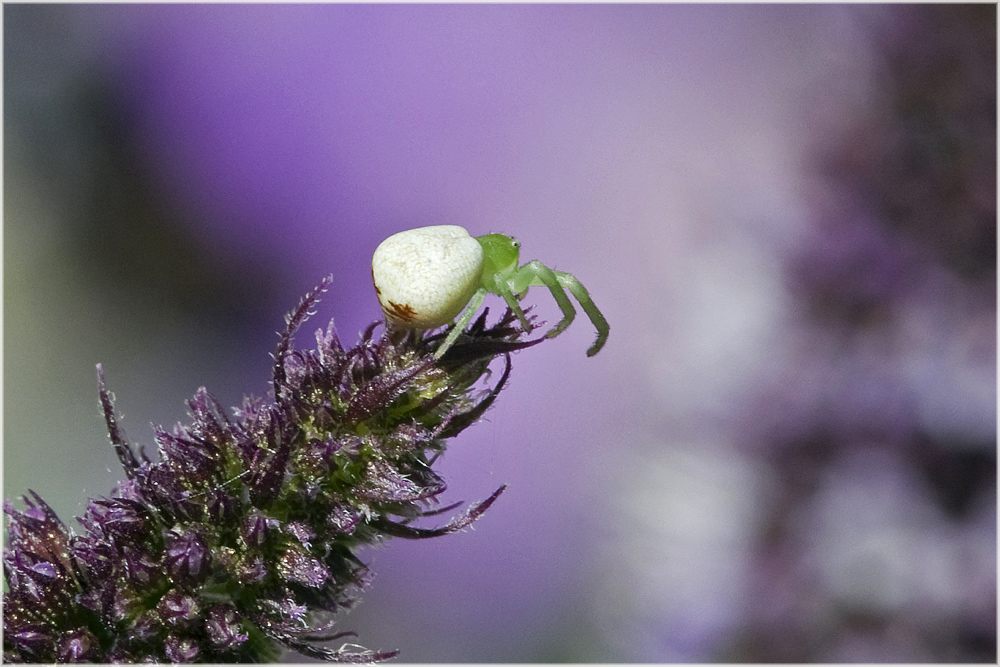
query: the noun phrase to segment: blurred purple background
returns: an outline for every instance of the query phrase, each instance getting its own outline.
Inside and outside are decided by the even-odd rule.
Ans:
[[[342,620],[370,648],[401,649],[404,662],[987,661],[996,660],[996,31],[994,6],[684,5],[4,5],[4,496],[38,490],[67,522],[120,477],[97,410],[94,364],[102,361],[131,439],[152,448],[150,425],[183,420],[185,399],[203,384],[227,406],[267,390],[269,360],[285,313],[326,274],[335,284],[298,341],[333,317],[345,342],[381,314],[370,283],[370,252],[390,233],[427,224],[462,224],[476,235],[498,230],[520,238],[524,255],[581,278],[613,326],[607,347],[591,360],[584,356],[594,334],[583,315],[562,337],[517,355],[512,383],[485,420],[453,443],[441,465],[452,500],[478,501],[505,482],[510,490],[470,532],[426,542],[391,541],[366,555],[376,576],[361,605]],[[528,296],[550,323],[559,313],[546,294]]]

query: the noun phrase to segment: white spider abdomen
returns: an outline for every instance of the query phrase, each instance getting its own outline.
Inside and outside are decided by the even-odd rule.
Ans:
[[[479,242],[461,226],[444,225],[418,228],[398,233],[387,238],[375,249],[372,262],[372,272],[375,289],[387,319],[399,325],[413,328],[430,329],[449,323],[459,314],[480,286],[483,266],[483,249]]]

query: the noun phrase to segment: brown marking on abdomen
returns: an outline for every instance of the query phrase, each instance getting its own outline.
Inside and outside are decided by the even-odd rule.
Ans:
[[[408,304],[399,304],[388,300],[388,304],[382,302],[382,308],[385,314],[389,317],[405,323],[411,323],[416,317],[416,311]]]

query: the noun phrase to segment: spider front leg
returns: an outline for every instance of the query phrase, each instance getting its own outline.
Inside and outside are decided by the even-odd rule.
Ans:
[[[554,272],[560,284],[572,293],[590,319],[597,331],[597,338],[595,342],[587,351],[587,356],[594,356],[604,345],[608,337],[610,329],[609,324],[590,297],[585,287],[573,275],[561,272]]]
[[[521,267],[510,277],[509,284],[513,291],[520,292],[531,286],[548,286],[563,314],[563,319],[545,336],[555,337],[568,327],[575,317],[575,309],[564,292],[568,289],[577,300],[597,330],[597,339],[587,352],[587,356],[593,356],[605,345],[609,332],[609,324],[597,307],[580,281],[570,274],[551,270],[539,261],[534,260]]]
[[[522,293],[530,286],[543,286],[548,287],[563,314],[562,320],[558,323],[546,334],[546,338],[552,338],[558,335],[568,327],[575,317],[576,313],[575,309],[566,295],[565,291],[560,283],[558,274],[537,260],[532,260],[513,272],[507,282],[511,292]]]

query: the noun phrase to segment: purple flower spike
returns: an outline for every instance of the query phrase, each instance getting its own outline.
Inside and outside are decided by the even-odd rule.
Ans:
[[[230,420],[204,387],[188,403],[191,424],[153,430],[159,456],[153,462],[126,440],[99,365],[99,395],[109,435],[127,477],[112,497],[92,500],[79,522],[86,532],[74,538],[39,496],[31,494],[20,511],[5,503],[10,541],[3,560],[8,589],[4,596],[4,658],[11,662],[272,662],[281,646],[320,660],[367,663],[392,658],[396,652],[321,645],[352,634],[331,631],[333,613],[350,607],[371,579],[367,568],[354,553],[357,546],[391,536],[425,539],[458,531],[479,518],[504,489],[439,528],[420,528],[411,523],[456,508],[428,509],[447,488],[432,468],[449,439],[479,419],[505,385],[511,370],[510,351],[538,344],[523,341],[510,311],[490,328],[482,315],[438,363],[431,353],[442,336],[386,333],[376,338],[377,323],[367,328],[358,347],[345,351],[331,325],[316,334],[316,350],[293,350],[293,337],[330,281],[326,280],[306,297],[289,317],[275,354],[271,400],[247,398]],[[504,357],[503,376],[493,388],[479,384],[496,357]]]

